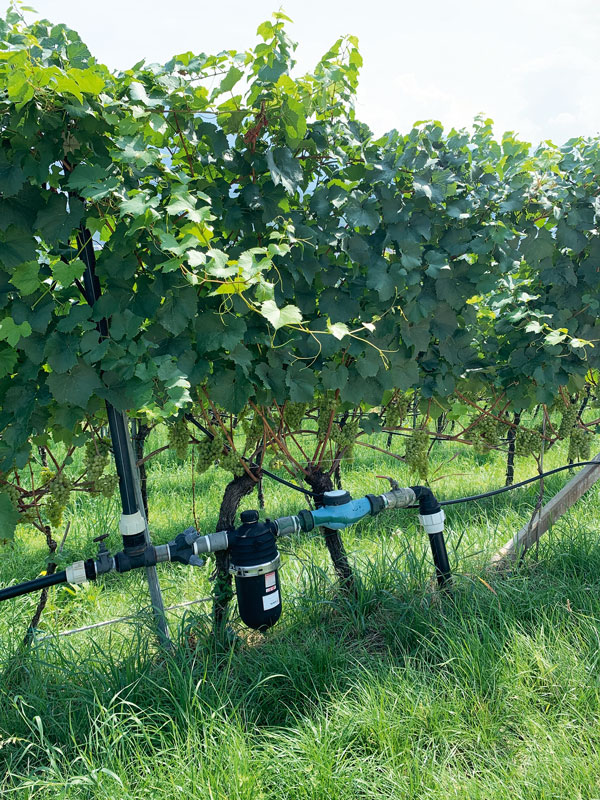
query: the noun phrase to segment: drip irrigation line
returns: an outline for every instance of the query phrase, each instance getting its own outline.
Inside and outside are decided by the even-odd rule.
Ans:
[[[263,474],[278,482],[303,494],[314,498],[318,497],[318,493],[313,492],[276,475],[276,474],[254,462],[249,459],[243,458],[249,466],[259,468]],[[186,414],[184,417],[194,425],[212,440],[215,436],[190,414]],[[230,445],[225,445],[227,450],[231,450]]]
[[[490,497],[522,487],[526,485],[562,471],[576,467],[581,467],[591,465],[600,466],[600,461],[585,461],[561,466],[545,472],[511,485],[487,492],[475,495],[454,499],[439,501],[440,506],[452,505],[464,502],[474,501]],[[415,505],[409,507],[414,508],[419,507]]]

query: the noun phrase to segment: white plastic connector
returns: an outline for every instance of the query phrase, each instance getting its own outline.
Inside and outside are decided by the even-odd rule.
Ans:
[[[444,528],[445,515],[443,509],[436,513],[428,515],[419,515],[419,519],[426,533],[433,534],[443,532]]]
[[[133,514],[129,515],[122,514],[119,523],[119,529],[122,536],[129,536],[141,533],[145,530],[145,522],[139,510]]]
[[[78,561],[66,567],[66,572],[67,582],[71,584],[80,584],[86,582],[87,580],[84,561]]]

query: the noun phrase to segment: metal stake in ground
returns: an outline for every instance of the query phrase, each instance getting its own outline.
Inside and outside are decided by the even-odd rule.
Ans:
[[[157,628],[157,632],[162,644],[167,647],[171,647],[171,641],[169,633],[164,603],[160,586],[156,566],[145,568],[153,612]],[[127,426],[127,416],[123,412],[123,418],[126,434],[127,449],[133,477],[133,483],[137,504],[144,521],[144,533],[146,545],[151,546],[151,539],[143,502],[141,486],[141,478],[134,451],[130,432]]]

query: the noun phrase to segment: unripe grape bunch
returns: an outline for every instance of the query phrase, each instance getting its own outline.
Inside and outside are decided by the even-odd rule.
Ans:
[[[496,447],[500,444],[501,427],[500,423],[488,414],[484,414],[475,420],[475,425],[470,429],[473,433],[474,445],[475,452],[484,453],[488,452],[490,448]]]
[[[230,449],[226,452],[222,453],[219,457],[219,466],[223,469],[232,473],[235,478],[243,474],[244,470],[239,454],[234,449]]]
[[[306,412],[307,407],[307,403],[299,403],[287,402],[284,408],[283,415],[285,423],[291,432],[298,430]]]
[[[384,419],[384,427],[393,429],[401,425],[405,418],[410,404],[410,399],[404,395],[394,396],[386,408]]]
[[[176,456],[179,460],[183,460],[187,457],[189,438],[189,433],[186,421],[183,417],[168,426],[168,440],[169,448],[174,450]]]
[[[15,510],[20,513],[16,524],[23,524],[30,523],[37,519],[36,507],[33,505],[23,509],[23,499],[18,487],[13,484],[7,482],[0,484],[0,492],[7,494]]]
[[[119,483],[118,475],[115,473],[102,476],[95,482],[95,490],[99,492],[108,499],[112,497],[114,492],[117,488]]]
[[[327,433],[332,413],[335,414],[338,404],[337,400],[332,396],[326,396],[321,399],[317,408],[318,418],[318,425],[317,434],[319,439],[323,439]]]
[[[428,450],[430,438],[428,432],[423,429],[415,429],[411,435],[407,440],[404,458],[411,471],[417,474],[425,481],[428,476]]]
[[[349,461],[353,461],[354,457],[354,446],[356,438],[359,432],[359,424],[358,420],[353,420],[341,425],[334,423],[331,430],[331,438],[336,444],[340,453]]]
[[[211,439],[207,437],[196,445],[196,467],[199,473],[201,474],[207,471],[209,467],[213,465],[218,457],[220,456],[223,450],[223,442],[220,437],[216,436]]]
[[[538,452],[541,448],[541,436],[540,432],[531,430],[519,429],[515,438],[515,454],[521,456],[527,456]]]
[[[264,425],[262,417],[257,413],[255,412],[251,419],[245,418],[242,421],[242,427],[246,436],[244,451],[246,452],[254,449],[263,436],[264,432]]]
[[[64,473],[60,473],[51,480],[48,486],[48,498],[46,504],[46,516],[51,527],[56,528],[61,525],[64,511],[68,503],[71,485]]]
[[[88,481],[93,484],[101,477],[108,463],[110,448],[110,443],[105,439],[99,438],[97,439],[88,439],[85,445],[84,467]]]
[[[571,432],[569,440],[569,444],[568,457],[569,461],[586,461],[590,459],[591,451],[591,445],[592,435],[582,427],[575,427]]]
[[[577,419],[578,413],[578,409],[575,403],[571,403],[570,405],[563,408],[562,413],[561,421],[558,432],[558,437],[562,439],[568,437],[573,429]]]

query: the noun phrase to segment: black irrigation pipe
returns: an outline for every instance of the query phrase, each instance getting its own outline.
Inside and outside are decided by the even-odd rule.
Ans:
[[[490,497],[525,486],[526,485],[562,471],[576,467],[592,465],[600,466],[600,461],[583,461],[561,466],[524,480],[512,485],[480,494],[471,496],[447,500],[443,501],[439,501],[440,506],[452,505],[464,502],[474,501]],[[410,506],[414,508],[419,506]]]

